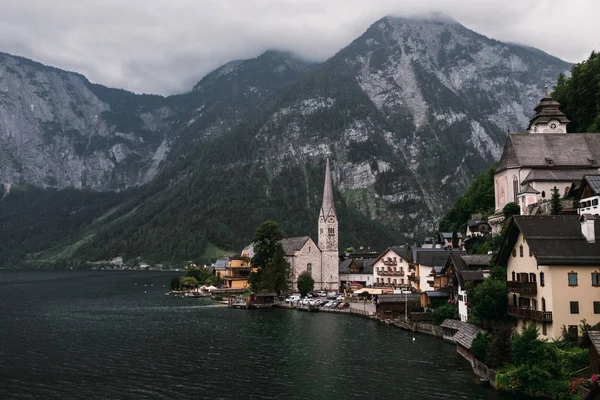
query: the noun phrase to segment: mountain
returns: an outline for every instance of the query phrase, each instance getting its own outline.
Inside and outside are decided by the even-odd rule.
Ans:
[[[162,99],[158,109],[168,108],[176,113],[161,137],[164,149],[151,171],[152,179],[127,196],[119,208],[101,221],[72,236],[67,247],[69,256],[84,260],[103,260],[122,254],[127,258],[142,257],[156,262],[201,257],[209,248],[235,249],[249,241],[253,231],[264,219],[277,219],[289,235],[314,234],[321,193],[325,157],[331,158],[340,224],[340,246],[369,245],[381,247],[412,239],[432,230],[437,220],[474,178],[497,159],[508,131],[523,130],[546,82],[553,82],[558,74],[569,69],[569,64],[535,49],[507,44],[484,37],[447,18],[414,19],[386,17],[376,22],[360,37],[322,64],[310,65],[285,54],[271,51],[253,60],[230,62],[207,76],[189,93]],[[65,248],[44,255],[56,258]]]

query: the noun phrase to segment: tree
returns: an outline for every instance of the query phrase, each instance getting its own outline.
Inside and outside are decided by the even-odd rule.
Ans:
[[[562,206],[560,194],[558,189],[555,185],[552,190],[551,203],[551,210],[550,214],[553,215],[557,215],[561,214],[562,208]]]
[[[518,204],[514,202],[509,202],[503,207],[502,212],[503,215],[505,219],[507,219],[514,215],[516,215],[520,214],[520,208]]]
[[[440,325],[446,319],[454,319],[459,320],[458,305],[447,303],[433,309],[432,314],[433,324]]]
[[[279,242],[279,246],[275,251],[273,258],[267,262],[267,264],[261,269],[263,270],[262,281],[259,288],[263,291],[274,292],[279,295],[283,292],[287,292],[289,288],[290,265],[285,258],[283,248]]]
[[[280,240],[288,237],[275,221],[267,220],[262,225],[257,228],[253,238],[254,256],[252,259],[252,264],[257,267],[264,267],[273,259],[277,251],[281,246]]]
[[[486,334],[478,332],[476,336],[472,341],[471,350],[474,357],[480,361],[485,362],[487,349],[490,342],[490,335],[486,333]]]
[[[481,283],[473,287],[468,290],[468,296],[473,316],[485,325],[495,321],[503,321],[507,316],[508,298],[506,286],[506,282],[491,278],[487,278]]]
[[[513,364],[517,366],[538,364],[544,361],[545,354],[544,347],[546,343],[538,340],[539,333],[537,328],[531,324],[530,326],[515,334],[511,342],[511,357]]]
[[[304,296],[308,293],[312,292],[314,289],[314,280],[311,275],[308,271],[304,271],[299,275],[297,285],[298,289],[302,296]]]
[[[459,246],[459,244],[458,235],[456,231],[453,231],[452,234],[452,248],[458,248]]]
[[[188,289],[192,289],[198,287],[198,282],[196,278],[191,276],[184,276],[180,278],[180,286]]]

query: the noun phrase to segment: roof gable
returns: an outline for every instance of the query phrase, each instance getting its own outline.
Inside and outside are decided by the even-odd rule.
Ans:
[[[294,256],[294,253],[301,250],[308,241],[312,239],[308,236],[304,236],[302,237],[295,237],[282,239],[281,242],[285,255],[290,256]]]
[[[400,258],[409,263],[412,262],[411,251],[410,247],[406,246],[395,246],[389,248],[380,254],[374,261],[374,263],[379,261],[385,257],[393,257],[394,255]]]
[[[466,251],[460,250],[442,250],[426,251],[418,250],[416,253],[416,257],[415,262],[419,264],[419,265],[431,267],[438,266],[444,266],[448,260],[448,257],[453,254],[457,254],[466,255]]]

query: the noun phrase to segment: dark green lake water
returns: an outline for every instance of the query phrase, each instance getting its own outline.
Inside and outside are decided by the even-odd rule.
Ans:
[[[0,271],[0,399],[393,399],[501,399],[497,393],[476,383],[467,363],[456,354],[454,347],[432,337],[417,335],[414,342],[410,333],[370,320],[328,313],[307,313],[285,310],[232,310],[205,299],[184,299],[165,295],[171,273],[135,272],[78,272]]]

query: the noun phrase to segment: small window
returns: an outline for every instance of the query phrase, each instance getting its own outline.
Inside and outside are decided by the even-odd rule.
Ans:
[[[596,287],[600,286],[600,273],[595,272],[595,273],[590,274],[592,275],[592,286]]]
[[[542,323],[542,333],[543,335],[547,335],[547,328],[546,323]]]
[[[543,287],[545,286],[545,277],[544,272],[540,272],[540,286]]]
[[[573,272],[569,272],[571,273],[568,273],[568,285],[571,286],[578,286],[578,284],[577,273]]]
[[[600,301],[594,301],[593,304],[594,314],[600,314]]]
[[[598,204],[598,199],[593,199],[592,202],[592,206],[597,206]]]
[[[520,257],[523,257],[523,245],[520,245],[519,248],[519,253]]]
[[[512,251],[512,256],[515,257],[516,257],[516,250],[514,247]]]
[[[545,312],[546,310],[546,302],[544,297],[543,296],[541,300],[542,306],[542,311]]]
[[[515,281],[516,279],[515,275],[515,271],[512,271],[512,281]]]
[[[579,314],[579,306],[578,301],[571,301],[570,304],[570,310],[571,314]]]
[[[530,273],[529,276],[529,281],[533,283],[537,282],[536,281],[536,277],[535,273]]]
[[[541,195],[543,199],[544,198],[546,197],[545,191],[542,191]]]
[[[307,265],[307,272],[312,275],[312,265],[313,264],[309,263]]]

